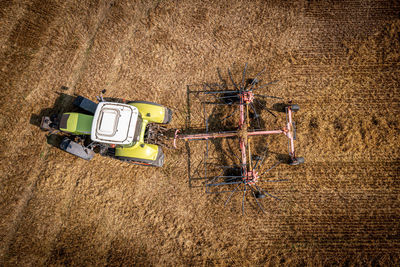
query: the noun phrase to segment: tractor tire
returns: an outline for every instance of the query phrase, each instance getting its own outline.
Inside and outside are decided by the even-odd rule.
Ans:
[[[94,151],[88,148],[83,146],[80,144],[73,141],[67,137],[65,137],[62,141],[59,146],[60,148],[61,149],[69,153],[85,160],[90,160],[94,157],[95,153]]]

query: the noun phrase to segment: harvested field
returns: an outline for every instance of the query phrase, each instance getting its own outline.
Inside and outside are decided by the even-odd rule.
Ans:
[[[326,265],[400,265],[400,179],[400,5],[398,1],[245,1],[110,1],[6,0],[0,2],[0,98],[0,162],[0,264],[5,266],[70,265]],[[280,197],[281,201],[269,199],[265,216],[253,209],[242,216],[239,197],[224,208],[224,199],[206,194],[203,188],[189,187],[186,149],[183,144],[179,149],[166,151],[166,162],[164,168],[145,168],[98,156],[89,162],[74,157],[48,144],[44,133],[38,128],[39,117],[44,114],[69,111],[74,93],[93,99],[101,89],[107,88],[107,96],[156,102],[172,108],[175,113],[170,128],[185,128],[187,115],[186,92],[188,85],[219,82],[218,67],[226,77],[226,69],[231,66],[234,77],[239,78],[245,62],[249,63],[249,73],[255,74],[265,66],[268,70],[262,78],[266,81],[280,80],[264,92],[294,100],[301,108],[296,117],[298,139],[297,150],[307,163],[296,167],[280,166],[273,173],[290,180],[270,187],[270,192]],[[193,142],[192,154],[200,153],[203,144]],[[278,141],[271,144],[278,149]]]

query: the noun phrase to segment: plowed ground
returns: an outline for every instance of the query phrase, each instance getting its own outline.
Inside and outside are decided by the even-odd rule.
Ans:
[[[400,229],[399,173],[400,81],[400,7],[398,1],[300,1],[296,3],[275,1],[75,1],[20,0],[0,2],[0,100],[1,157],[0,259],[1,265],[246,265],[332,265],[399,265]],[[289,178],[288,182],[269,185],[268,191],[283,200],[265,199],[266,215],[249,206],[244,217],[241,212],[241,196],[234,197],[231,204],[224,207],[225,196],[206,195],[203,188],[189,186],[186,148],[183,142],[177,150],[167,150],[165,168],[140,167],[98,156],[89,162],[73,157],[48,144],[44,133],[37,127],[40,115],[71,110],[71,95],[78,94],[92,99],[105,87],[108,96],[157,102],[172,108],[175,113],[171,128],[185,128],[187,115],[186,100],[187,85],[220,81],[217,69],[227,78],[226,68],[230,66],[234,77],[239,79],[245,62],[249,63],[249,73],[254,75],[265,66],[264,81],[280,80],[262,93],[293,99],[302,108],[296,115],[298,140],[297,152],[306,159],[306,164],[290,168],[281,164],[272,174],[276,177]],[[204,147],[201,143],[192,143],[192,155],[197,156]],[[281,148],[281,141],[270,140],[271,145]]]

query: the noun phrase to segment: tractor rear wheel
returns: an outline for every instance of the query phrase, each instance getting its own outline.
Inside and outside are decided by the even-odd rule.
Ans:
[[[90,160],[94,157],[95,153],[94,151],[80,144],[73,141],[67,137],[65,137],[62,141],[59,146],[60,148],[61,149],[71,154],[86,160]]]

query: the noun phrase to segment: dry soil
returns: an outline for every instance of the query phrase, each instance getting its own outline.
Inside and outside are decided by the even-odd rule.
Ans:
[[[0,131],[0,184],[0,264],[5,266],[70,265],[289,265],[399,265],[400,227],[399,173],[400,81],[400,7],[399,1],[193,1],[93,1],[2,0],[0,4]],[[270,174],[275,177],[288,178],[288,182],[268,185],[268,191],[283,200],[265,199],[266,215],[249,206],[242,216],[239,194],[224,208],[225,196],[205,195],[204,188],[191,186],[188,179],[187,153],[184,144],[175,150],[166,150],[166,163],[164,168],[145,168],[98,156],[88,163],[47,144],[45,133],[37,127],[40,115],[68,110],[74,93],[93,99],[102,88],[108,89],[107,96],[156,102],[172,108],[175,113],[170,127],[184,129],[187,117],[186,94],[188,85],[219,82],[217,68],[225,79],[228,66],[237,80],[246,61],[253,75],[266,66],[263,81],[280,80],[263,93],[292,99],[302,107],[296,115],[298,141],[297,152],[306,159],[306,164],[290,168],[282,164]],[[205,147],[200,143],[193,143],[192,156]],[[270,144],[278,149],[280,142],[271,140]]]

